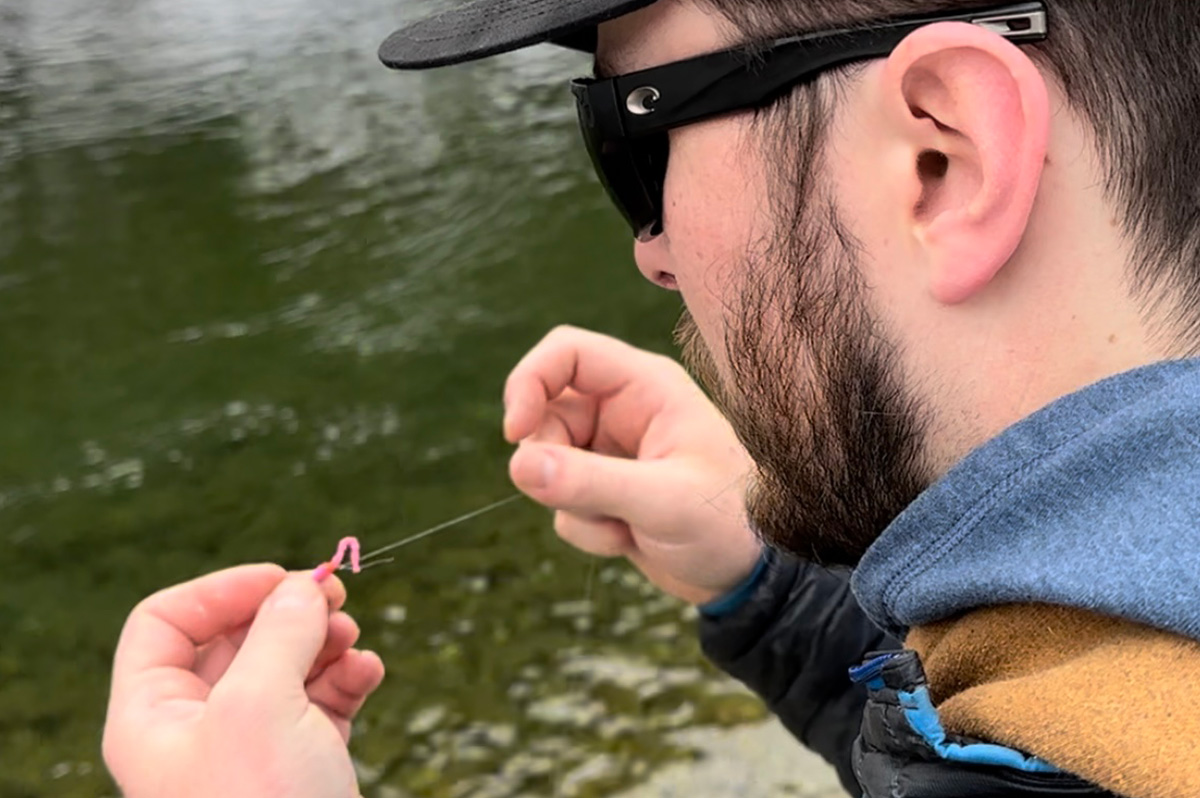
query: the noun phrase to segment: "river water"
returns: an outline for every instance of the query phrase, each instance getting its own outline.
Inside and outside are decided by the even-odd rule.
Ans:
[[[327,557],[341,535],[357,534],[369,549],[511,494],[500,430],[502,379],[523,352],[556,323],[575,323],[666,352],[678,300],[643,283],[631,263],[629,235],[601,193],[580,145],[565,79],[589,68],[583,57],[548,47],[427,74],[389,73],[375,60],[376,45],[400,22],[436,6],[410,0],[0,0],[0,713],[0,796],[113,796],[98,751],[111,654],[122,620],[139,598],[161,587],[221,567],[262,559],[302,568]],[[403,550],[395,563],[348,579],[350,609],[389,668],[388,680],[363,713],[353,746],[367,798],[406,796],[609,795],[691,755],[668,731],[740,724],[761,716],[760,707],[701,662],[686,608],[659,595],[624,563],[590,561],[555,539],[547,512],[523,501]]]

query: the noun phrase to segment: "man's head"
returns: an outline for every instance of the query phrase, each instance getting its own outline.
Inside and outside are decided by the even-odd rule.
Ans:
[[[1194,145],[1200,105],[1200,7],[1189,0],[1050,0],[1051,28],[1046,43],[1020,48],[980,26],[949,22],[921,27],[885,57],[829,72],[768,105],[671,130],[663,189],[661,234],[635,245],[637,266],[654,283],[681,292],[689,311],[680,327],[686,355],[727,411],[761,469],[748,506],[754,523],[773,544],[829,562],[853,563],[914,496],[977,445],[1046,403],[1105,376],[1167,356],[1195,351],[1200,334],[1200,148]],[[987,6],[970,0],[661,0],[599,25],[596,50],[598,69],[621,75],[737,45],[908,14]]]

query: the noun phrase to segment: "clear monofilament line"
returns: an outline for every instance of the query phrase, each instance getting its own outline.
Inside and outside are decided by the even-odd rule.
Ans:
[[[522,497],[521,492],[441,523],[435,526],[388,545],[362,555],[360,560],[363,568],[368,567],[368,562],[381,555],[429,536],[513,502]]]
[[[376,566],[387,564],[395,561],[395,557],[385,557],[376,559],[364,565],[360,568],[360,572]]]

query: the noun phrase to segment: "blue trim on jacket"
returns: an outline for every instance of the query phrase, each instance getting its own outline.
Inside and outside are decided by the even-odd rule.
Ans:
[[[708,618],[717,618],[730,614],[744,604],[752,595],[765,574],[770,562],[768,551],[765,548],[754,569],[746,579],[727,594],[713,601],[699,607],[699,611]]]
[[[1006,767],[1025,772],[1038,773],[1059,773],[1058,769],[1043,760],[1000,745],[981,743],[963,745],[948,742],[937,710],[933,705],[927,687],[920,687],[912,692],[898,692],[897,696],[911,727],[945,760],[967,764]]]

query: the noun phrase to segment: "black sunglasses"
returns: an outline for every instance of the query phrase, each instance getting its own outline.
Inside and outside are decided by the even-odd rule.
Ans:
[[[731,112],[764,106],[798,83],[811,80],[825,71],[859,61],[887,56],[911,33],[923,26],[938,22],[966,22],[986,28],[1018,44],[1041,41],[1047,37],[1047,11],[1043,2],[1029,2],[948,14],[912,16],[850,28],[805,34],[756,45],[743,46],[607,79],[576,79],[571,84],[586,145],[604,188],[642,242],[661,233],[663,185],[668,165],[668,130]]]

